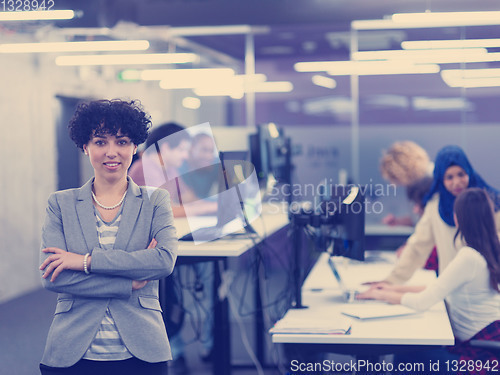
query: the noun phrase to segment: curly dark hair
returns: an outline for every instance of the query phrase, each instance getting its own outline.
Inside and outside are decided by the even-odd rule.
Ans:
[[[87,144],[95,135],[115,135],[120,131],[124,135],[130,138],[132,142],[136,145],[142,144],[146,141],[151,123],[150,115],[145,112],[141,104],[138,100],[126,101],[118,99],[111,100],[98,100],[79,104],[68,126],[70,137],[78,147],[83,151],[83,146]]]

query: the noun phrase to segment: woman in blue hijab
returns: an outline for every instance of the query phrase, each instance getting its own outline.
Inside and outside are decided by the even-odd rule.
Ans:
[[[436,159],[434,173],[434,180],[430,190],[424,198],[424,206],[437,192],[439,195],[439,213],[442,219],[450,226],[455,226],[453,216],[453,207],[456,196],[468,187],[477,187],[482,188],[487,191],[495,205],[495,212],[500,208],[499,195],[499,191],[489,186],[482,178],[472,167],[465,154],[461,148],[457,146],[446,146],[439,151]],[[465,187],[462,186],[467,182]]]
[[[432,250],[436,245],[439,263],[439,272],[442,272],[455,256],[457,251],[461,247],[460,240],[454,241],[456,230],[453,217],[453,207],[456,196],[469,187],[478,187],[486,190],[495,205],[495,211],[499,212],[500,204],[500,192],[487,184],[473,168],[463,150],[457,146],[446,146],[438,152],[435,162],[432,185],[423,202],[425,206],[424,213],[415,228],[415,232],[409,238],[404,251],[390,275],[384,281],[390,284],[400,284],[408,280],[416,270],[424,265]],[[496,214],[497,231],[499,227],[500,217]]]

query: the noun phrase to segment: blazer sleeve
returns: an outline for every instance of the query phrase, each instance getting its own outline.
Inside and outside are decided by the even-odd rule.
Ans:
[[[428,204],[424,210],[424,213],[418,222],[413,233],[408,240],[399,259],[391,273],[385,280],[386,281],[393,284],[400,284],[405,282],[410,279],[416,270],[424,266],[426,261],[430,255],[435,245],[435,239],[432,224],[432,215],[433,213]]]
[[[86,275],[85,273],[80,271],[64,270],[53,283],[48,279],[41,278],[43,287],[51,291],[62,293],[68,293],[77,296],[86,297],[109,298],[129,298],[132,292],[132,280],[123,277],[95,274]],[[42,241],[41,248],[52,247],[56,247],[67,251],[64,228],[61,211],[58,203],[56,194],[53,194],[49,197],[44,224],[42,230]],[[50,255],[40,251],[40,264]],[[42,276],[45,271],[41,271]]]
[[[168,276],[172,273],[177,256],[178,241],[174,224],[174,219],[170,203],[169,193],[163,189],[155,189],[150,198],[153,205],[153,214],[150,234],[157,242],[157,247],[149,249],[141,249],[134,251],[128,251],[121,249],[113,249],[113,251],[106,251],[99,247],[94,248],[92,252],[91,267],[91,272],[119,276],[127,277],[134,280],[158,280]]]

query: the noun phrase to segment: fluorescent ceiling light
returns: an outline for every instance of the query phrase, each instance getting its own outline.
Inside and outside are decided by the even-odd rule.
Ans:
[[[449,111],[468,110],[472,110],[474,106],[471,102],[464,98],[447,98],[425,97],[417,96],[412,99],[412,105],[415,110],[438,111]]]
[[[441,77],[446,84],[451,87],[462,87],[466,88],[481,87],[493,87],[500,86],[500,69],[496,68],[491,69],[480,69],[464,70],[460,69],[454,70],[445,70],[441,72]]]
[[[471,12],[436,12],[414,13],[397,13],[392,16],[392,21],[395,23],[399,23],[403,24],[408,23],[420,23],[425,26],[432,27],[457,26],[467,26],[490,25],[500,25],[500,11],[475,11]]]
[[[337,84],[335,80],[331,78],[320,75],[315,75],[312,77],[312,81],[315,85],[331,89],[335,88]]]
[[[192,109],[197,109],[201,106],[201,102],[199,98],[191,97],[186,97],[182,99],[182,104],[185,108]]]
[[[201,68],[199,69],[147,69],[140,72],[140,79],[148,81],[151,80],[182,80],[189,79],[193,80],[198,79],[204,79],[208,77],[214,77],[218,79],[222,79],[231,77],[235,75],[235,70],[228,68]]]
[[[380,30],[401,29],[424,28],[452,27],[469,26],[496,25],[500,25],[500,12],[459,12],[443,13],[434,12],[430,13],[415,13],[397,14],[393,15],[391,19],[367,20],[356,20],[351,22],[351,28],[354,30]],[[491,13],[481,17],[479,13]]]
[[[456,69],[443,70],[442,74],[443,73],[449,76],[460,77],[465,79],[476,78],[489,78],[487,77],[496,78],[500,78],[500,68],[490,68],[488,69]]]
[[[48,10],[46,11],[15,11],[11,12],[7,11],[0,12],[0,21],[11,21],[52,20],[58,20],[73,19],[76,13],[72,10]]]
[[[86,55],[64,56],[58,56],[56,59],[56,64],[60,66],[71,66],[94,65],[129,65],[152,64],[175,64],[195,62],[199,60],[199,56],[192,53],[167,53],[163,54],[160,53],[156,54],[133,54],[111,55]]]
[[[267,93],[276,92],[276,93],[281,92],[291,92],[293,89],[293,84],[288,81],[274,81],[270,82],[253,83],[245,86],[244,91],[248,93],[249,92],[258,92],[262,93],[267,92]]]
[[[93,41],[71,42],[30,43],[0,44],[0,53],[31,53],[54,52],[107,51],[128,50],[147,50],[150,46],[148,40],[132,40],[128,41],[124,40],[122,41]]]
[[[224,84],[198,87],[193,89],[196,95],[201,96],[230,96],[235,99],[240,99],[244,93],[276,93],[289,92],[293,90],[293,83],[286,81],[275,81],[271,82],[259,82],[243,85],[245,86],[231,84],[225,85]]]
[[[422,50],[396,50],[374,51],[367,51],[355,52],[351,55],[353,60],[367,61],[378,60],[407,60],[416,63],[444,63],[467,62],[483,61],[482,58],[489,54],[485,48],[466,48],[464,49],[440,49]]]
[[[179,75],[174,74],[169,77],[165,77],[160,82],[160,87],[164,89],[179,89],[207,87],[214,87],[212,86],[227,88],[228,92],[239,91],[243,90],[249,85],[266,81],[267,77],[263,74],[239,75],[234,75],[234,71],[231,69],[182,69],[177,72],[183,71],[183,74]],[[227,70],[229,70],[231,74],[228,74]],[[177,70],[171,70],[174,72]]]
[[[227,35],[240,34],[261,33],[265,33],[269,32],[270,28],[268,27],[261,26],[237,25],[225,25],[221,26],[204,26],[182,27],[173,27],[168,30],[168,34],[172,36],[192,36],[215,35]]]
[[[200,87],[192,89],[197,96],[229,96],[234,99],[239,99],[243,98],[244,93],[242,89],[234,88],[211,86],[213,87]]]
[[[495,48],[500,47],[500,39],[496,38],[495,39],[477,39],[455,40],[434,40],[412,41],[404,41],[401,43],[401,47],[406,50],[440,49],[470,48],[475,48],[479,47],[488,48]]]
[[[409,62],[401,61],[324,61],[322,62],[302,62],[294,64],[295,70],[299,72],[304,72],[325,71],[332,75],[382,75],[405,74],[422,74],[439,73],[440,67],[435,64],[413,64]]]

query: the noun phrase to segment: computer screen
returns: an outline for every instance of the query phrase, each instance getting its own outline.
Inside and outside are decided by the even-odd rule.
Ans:
[[[195,206],[196,202],[188,203],[184,205],[189,226],[198,227],[180,239],[198,242],[212,241],[234,233],[256,233],[251,224],[262,213],[262,206],[259,186],[253,165],[248,160],[248,151],[233,151],[231,152],[220,152],[220,163],[215,166],[218,172],[218,192],[210,199],[216,199],[217,203],[216,221],[215,225],[199,227],[196,226],[200,218],[190,214],[190,206]]]
[[[332,241],[332,247],[331,254],[345,257],[357,260],[364,260],[365,240],[365,198],[358,186],[335,185],[331,195],[328,201],[323,202],[327,212],[329,212],[331,225],[327,235]]]
[[[251,154],[251,160],[255,167],[258,178],[261,186],[267,185],[270,179],[280,183],[291,183],[291,160],[290,139],[285,136],[283,129],[279,128],[272,122],[267,124],[262,124],[257,127],[257,133],[250,135],[249,139]]]
[[[251,222],[261,214],[262,209],[259,185],[254,166],[249,161],[249,153],[246,151],[228,151],[219,153],[222,167],[224,172],[221,176],[219,190],[218,225],[224,225],[235,219],[240,219],[246,229],[252,231]]]

